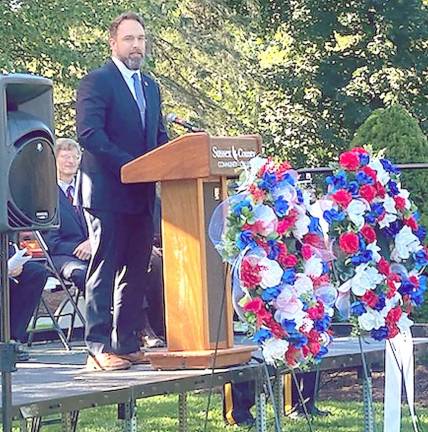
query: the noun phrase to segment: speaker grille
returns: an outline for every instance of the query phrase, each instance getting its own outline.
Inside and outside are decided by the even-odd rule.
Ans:
[[[39,137],[28,137],[28,139],[19,143],[19,148],[11,165],[9,175],[9,185],[11,198],[8,204],[8,216],[10,226],[16,228],[29,227],[35,224],[41,226],[51,224],[56,217],[57,209],[57,193],[56,170],[55,158],[52,147],[52,143],[45,137],[37,136]]]

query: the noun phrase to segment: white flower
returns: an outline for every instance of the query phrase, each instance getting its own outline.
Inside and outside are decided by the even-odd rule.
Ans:
[[[263,355],[267,364],[274,364],[278,360],[284,361],[284,356],[288,349],[289,344],[286,340],[273,338],[268,338],[263,344]]]
[[[400,187],[400,192],[398,196],[404,199],[405,201],[405,208],[410,210],[411,204],[409,200],[409,195],[410,195],[408,190],[406,189],[401,189]]]
[[[410,254],[419,250],[423,248],[418,238],[413,233],[409,226],[404,226],[400,231],[395,238],[395,247],[392,253],[392,258],[396,261],[403,260],[407,260],[410,256]]]
[[[309,276],[316,277],[314,278],[320,277],[323,271],[323,264],[321,260],[321,259],[314,255],[313,254],[304,264],[304,273]]]
[[[260,169],[264,166],[268,159],[257,156],[248,161],[248,166],[244,163],[244,171],[240,175],[240,185],[238,189],[238,192],[245,190],[252,184],[253,184],[255,180]]]
[[[359,324],[362,329],[368,331],[369,331],[373,329],[377,329],[385,325],[385,320],[381,313],[375,310],[371,309],[369,309],[369,310],[358,317]]]
[[[313,327],[314,325],[314,321],[308,317],[307,316],[302,320],[301,331],[305,332],[309,332]]]
[[[360,264],[355,270],[356,274],[354,276],[351,281],[351,287],[352,291],[355,295],[360,296],[364,295],[367,290],[376,288],[377,285],[383,281],[384,277],[378,272],[376,268],[369,266],[366,264]]]
[[[288,183],[283,182],[285,183],[281,184],[281,183],[273,190],[272,195],[275,201],[276,200],[280,197],[281,197],[289,204],[289,208],[288,211],[295,206],[298,201],[298,198],[296,188]]]
[[[384,207],[386,212],[389,213],[393,214],[397,214],[397,212],[394,199],[391,196],[387,195],[386,195],[383,202],[383,207]]]
[[[296,274],[296,279],[294,284],[294,288],[298,296],[300,296],[306,294],[312,293],[313,289],[313,283],[311,279],[311,278],[304,274],[300,273]]]
[[[368,165],[370,168],[374,169],[377,173],[377,177],[381,184],[385,185],[389,182],[390,178],[389,174],[387,172],[383,167],[383,166],[378,158],[373,158]]]
[[[391,223],[395,222],[397,220],[397,216],[395,214],[385,213],[383,218],[379,221],[379,227],[382,228],[389,227]]]
[[[257,228],[258,233],[264,236],[268,236],[277,230],[278,219],[273,209],[269,206],[262,204],[256,206],[254,210],[254,218],[257,223]]]
[[[296,221],[293,229],[293,233],[295,237],[299,240],[301,240],[305,234],[306,235],[309,232],[310,218],[306,215],[304,210],[296,206],[296,207],[299,211],[299,214]]]
[[[400,330],[401,333],[403,333],[407,331],[409,331],[410,327],[412,326],[414,322],[408,318],[407,314],[403,313],[402,314],[398,322],[397,321],[397,326]]]
[[[283,269],[281,267],[278,262],[268,259],[266,257],[260,260],[259,265],[263,268],[260,272],[261,279],[260,286],[263,288],[267,288],[276,286],[280,284],[283,273]]]
[[[381,258],[381,255],[379,254],[380,248],[377,244],[377,242],[376,241],[371,243],[366,246],[366,249],[371,251],[373,256],[373,260],[376,262],[379,262]]]
[[[360,200],[353,199],[348,206],[346,210],[350,219],[356,226],[356,227],[360,229],[364,224],[365,223],[364,218],[364,214],[368,208],[366,203]]]

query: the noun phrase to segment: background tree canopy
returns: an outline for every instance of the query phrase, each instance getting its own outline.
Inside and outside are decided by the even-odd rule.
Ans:
[[[58,136],[74,136],[74,94],[79,79],[89,70],[102,64],[109,55],[106,30],[111,20],[120,12],[130,9],[137,10],[145,17],[150,34],[150,55],[145,66],[159,80],[163,92],[165,113],[172,111],[193,120],[213,134],[262,133],[266,152],[286,157],[298,166],[324,164],[349,143],[355,131],[375,109],[399,103],[417,120],[425,135],[428,128],[427,80],[428,18],[427,2],[419,0],[349,0],[342,2],[331,0],[114,0],[3,0],[0,4],[0,72],[33,72],[52,78],[55,85],[56,126]]]

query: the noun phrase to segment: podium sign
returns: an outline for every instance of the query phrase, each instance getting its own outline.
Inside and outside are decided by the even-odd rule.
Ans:
[[[219,202],[227,196],[226,178],[235,176],[236,167],[252,158],[261,150],[261,140],[259,136],[226,137],[211,137],[205,133],[197,133],[180,137],[125,165],[122,169],[122,182],[129,183],[152,181],[161,181],[161,187],[165,314],[168,352],[154,352],[147,355],[154,367],[164,369],[189,368],[206,368],[212,366],[215,346],[219,348],[215,362],[218,367],[241,363],[249,360],[253,347],[233,347],[233,312],[230,288],[225,273],[225,266],[207,236],[207,231],[212,212]]]

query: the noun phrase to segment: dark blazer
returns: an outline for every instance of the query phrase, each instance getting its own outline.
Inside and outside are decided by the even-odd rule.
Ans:
[[[56,230],[51,230],[44,233],[43,236],[48,246],[50,255],[52,256],[59,255],[64,255],[76,258],[72,253],[79,244],[88,239],[88,233],[85,221],[83,215],[76,212],[73,206],[69,201],[60,187],[58,185],[59,193],[60,221],[60,227]]]
[[[120,182],[120,170],[123,165],[156,147],[167,142],[168,138],[161,115],[161,100],[158,85],[148,76],[142,74],[142,86],[146,101],[146,114],[144,131],[140,121],[138,106],[119,70],[113,62],[109,61],[106,65],[90,73],[82,80],[77,93],[77,129],[79,142],[84,149],[80,173],[77,184],[78,199],[84,208],[125,213],[153,212],[154,183],[125,185]]]

